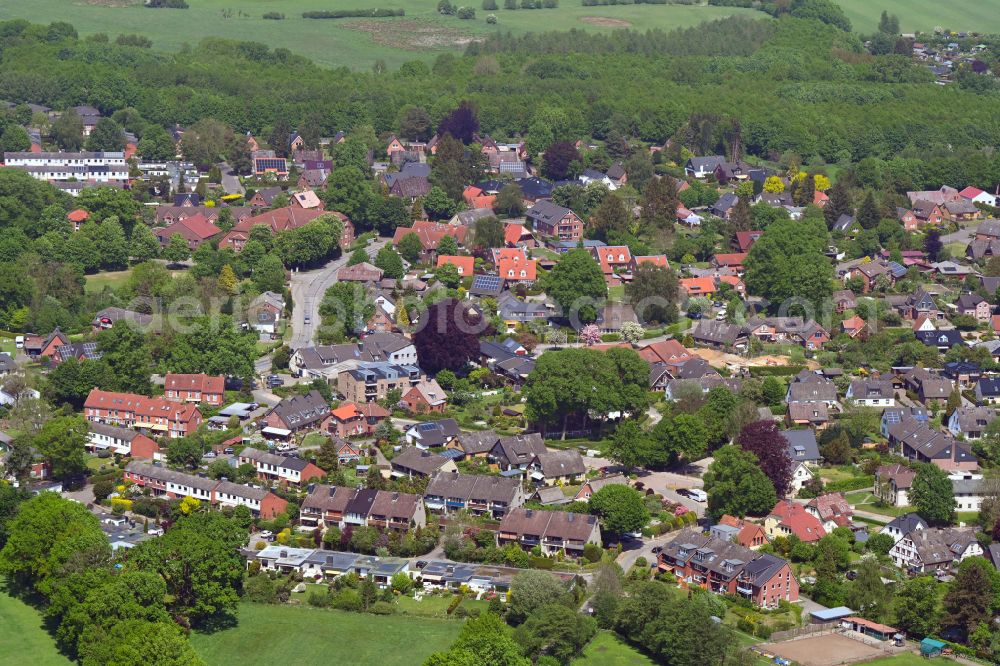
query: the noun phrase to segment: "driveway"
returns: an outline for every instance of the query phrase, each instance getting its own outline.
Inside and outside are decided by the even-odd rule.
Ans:
[[[292,274],[290,288],[293,305],[292,315],[290,321],[293,333],[288,345],[293,351],[311,345],[316,331],[320,324],[319,307],[327,289],[337,282],[337,272],[347,264],[350,255],[346,253],[341,257],[327,264],[321,268],[309,271],[299,271]],[[366,249],[369,257],[374,257],[377,252],[388,243],[390,239],[381,239],[370,244]],[[308,325],[304,322],[307,314],[311,320]]]
[[[245,191],[237,175],[230,165],[224,162],[218,164],[222,176],[222,180],[221,184],[226,194],[235,194],[244,195]]]

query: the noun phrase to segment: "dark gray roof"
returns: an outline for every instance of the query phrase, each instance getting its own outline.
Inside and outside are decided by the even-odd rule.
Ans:
[[[793,430],[783,430],[782,434],[788,442],[788,452],[789,456],[793,461],[810,462],[818,462],[821,458],[818,448],[815,432],[811,429],[795,429]]]
[[[330,413],[330,407],[325,398],[318,391],[314,390],[303,396],[297,395],[283,399],[279,404],[272,408],[271,413],[275,414],[280,417],[282,421],[293,429],[303,428],[318,423]]]

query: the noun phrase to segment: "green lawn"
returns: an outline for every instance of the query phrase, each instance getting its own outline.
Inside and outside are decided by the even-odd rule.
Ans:
[[[595,637],[585,648],[582,655],[572,662],[572,666],[628,666],[651,665],[655,662],[618,638],[612,631],[601,631]]]
[[[20,18],[42,23],[57,19],[72,23],[82,36],[100,32],[112,36],[135,33],[150,37],[155,49],[177,51],[185,44],[193,46],[210,37],[257,41],[273,48],[284,47],[327,66],[368,69],[377,58],[394,68],[409,60],[431,60],[440,52],[462,49],[468,42],[491,32],[522,34],[529,31],[583,29],[605,32],[628,26],[643,29],[686,27],[736,14],[765,18],[763,13],[747,9],[724,7],[666,5],[631,5],[583,7],[579,0],[563,0],[560,7],[547,10],[501,10],[494,12],[499,21],[493,26],[486,24],[487,13],[475,1],[476,16],[473,21],[438,15],[434,0],[302,0],[292,3],[282,0],[191,0],[189,9],[146,9],[141,0],[4,0],[0,5],[0,20]],[[374,8],[404,8],[406,17],[374,19],[313,20],[300,18],[303,11]],[[264,12],[284,12],[285,20],[263,20]],[[231,17],[223,18],[223,10],[227,10]]]
[[[865,666],[954,666],[955,662],[949,659],[943,658],[926,659],[914,653],[904,653],[894,656],[865,662]]]
[[[101,291],[106,287],[110,287],[116,289],[122,286],[129,278],[131,274],[131,270],[124,271],[102,272],[86,276],[85,291],[89,293],[97,293]],[[4,10],[0,8],[0,16],[2,16]]]
[[[930,31],[937,27],[957,31],[1000,32],[1000,0],[950,0],[944,3],[937,0],[885,0],[873,3],[868,0],[835,0],[844,10],[856,31],[871,33],[877,26],[881,12],[885,10],[898,16],[902,32]]]
[[[316,664],[404,666],[421,663],[432,652],[447,649],[461,628],[462,622],[401,616],[382,616],[293,606],[244,604],[240,606],[238,627],[211,634],[193,634],[191,638],[195,650],[211,666],[241,666],[247,664]]]
[[[19,600],[8,595],[5,587],[0,586],[0,666],[18,666],[29,662],[34,666],[69,666],[72,662],[58,652],[54,640],[43,628],[41,615],[32,607]]]

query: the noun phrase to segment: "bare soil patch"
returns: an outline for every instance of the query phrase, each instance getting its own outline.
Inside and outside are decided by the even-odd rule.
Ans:
[[[581,22],[600,27],[619,28],[627,28],[632,27],[632,24],[628,21],[621,19],[606,17],[590,16],[580,17]]]
[[[820,636],[796,639],[786,642],[761,646],[765,651],[785,658],[804,666],[831,666],[875,658],[884,655],[883,651],[877,647],[863,643],[840,634],[829,634]]]
[[[341,23],[339,27],[368,33],[374,42],[380,45],[412,51],[449,48],[466,45],[478,38],[461,30],[441,25],[435,22],[416,20],[400,20],[391,18],[354,21]]]
[[[781,366],[791,364],[791,359],[784,356],[766,355],[748,359],[744,357],[709,348],[699,348],[692,351],[714,367],[734,366],[739,368],[757,366]],[[805,360],[805,366],[814,370],[820,366],[815,360]]]

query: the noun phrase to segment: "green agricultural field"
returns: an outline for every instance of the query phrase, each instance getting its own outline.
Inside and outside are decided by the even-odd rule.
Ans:
[[[927,659],[915,653],[903,653],[895,656],[865,662],[865,666],[953,666],[955,662],[945,658],[941,658]]]
[[[462,622],[449,619],[433,619],[408,616],[384,616],[282,605],[243,604],[239,609],[239,626],[211,634],[193,634],[191,640],[196,651],[211,666],[290,663],[299,664],[336,664],[343,666],[378,664],[382,666],[408,666],[421,663],[433,652],[447,649],[462,628]]]
[[[30,662],[34,666],[69,666],[72,662],[58,652],[53,638],[44,630],[42,617],[34,608],[7,594],[5,587],[0,584],[0,666],[16,666]]]
[[[85,291],[89,293],[99,293],[106,287],[116,289],[124,285],[131,275],[131,270],[102,272],[86,276]]]
[[[860,32],[872,32],[877,26],[881,12],[885,10],[898,16],[902,32],[932,31],[935,27],[956,31],[1000,32],[1000,0],[951,0],[944,2],[937,0],[883,0],[877,3],[866,0],[836,0],[851,21],[854,29]]]
[[[146,9],[140,0],[3,0],[0,4],[0,20],[18,18],[40,23],[57,20],[71,22],[82,35],[104,32],[113,38],[119,34],[140,34],[151,38],[156,49],[176,51],[184,44],[195,45],[208,36],[259,42],[273,48],[284,47],[324,65],[366,70],[379,58],[392,68],[412,59],[428,60],[445,51],[461,49],[472,40],[491,31],[522,33],[530,31],[581,28],[606,32],[616,28],[635,27],[640,29],[685,27],[735,14],[765,16],[753,10],[723,7],[664,5],[639,5],[583,7],[580,0],[562,0],[559,8],[544,10],[497,10],[498,24],[489,26],[479,0],[470,0],[477,13],[473,21],[437,15],[437,0],[303,0],[293,3],[281,0],[189,0],[190,9]],[[371,19],[309,20],[301,18],[302,11],[367,8],[404,8],[406,17]],[[286,18],[280,21],[262,19],[265,12],[282,12]]]

